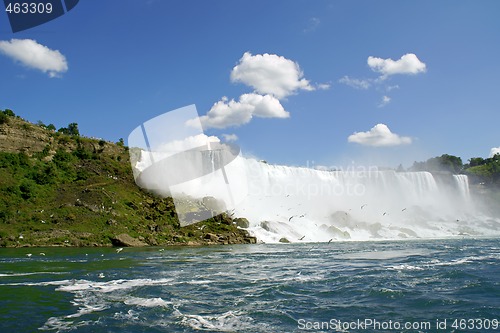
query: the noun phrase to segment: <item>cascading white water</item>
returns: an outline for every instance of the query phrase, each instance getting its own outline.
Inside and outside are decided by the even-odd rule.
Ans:
[[[249,232],[264,242],[280,242],[386,239],[417,238],[435,238],[468,235],[500,235],[500,221],[488,218],[477,218],[473,205],[469,203],[468,179],[465,175],[454,175],[455,184],[450,187],[437,182],[430,172],[409,172],[379,171],[375,168],[368,169],[356,168],[346,171],[324,171],[307,168],[272,165],[239,156],[223,168],[224,177],[213,177],[222,170],[213,169],[213,173],[186,182],[166,190],[162,195],[181,194],[196,198],[211,196],[224,202],[229,212],[235,217],[246,217],[250,223]],[[211,160],[202,163],[204,167],[217,165],[213,161],[217,156],[213,154],[204,154],[202,158]],[[158,174],[155,178],[143,177],[144,183],[158,183]]]
[[[454,179],[461,194],[464,198],[469,198],[470,196],[470,192],[469,188],[468,177],[465,175],[453,175]]]

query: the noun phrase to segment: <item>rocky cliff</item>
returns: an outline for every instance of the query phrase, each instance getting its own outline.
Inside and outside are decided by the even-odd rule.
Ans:
[[[255,243],[256,239],[237,226],[238,221],[224,213],[201,223],[180,228],[172,198],[159,198],[138,188],[133,179],[127,147],[104,140],[60,133],[28,122],[18,117],[9,116],[0,126],[0,246],[86,246],[189,245]],[[194,201],[189,203],[193,210],[201,207],[201,203]]]

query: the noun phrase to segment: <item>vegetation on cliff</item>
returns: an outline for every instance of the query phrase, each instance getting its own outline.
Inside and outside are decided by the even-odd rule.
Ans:
[[[469,163],[463,164],[462,159],[456,156],[445,154],[440,156],[431,158],[423,162],[414,162],[413,166],[409,169],[412,171],[446,172],[454,174],[465,174],[469,176],[469,181],[473,184],[479,184],[491,187],[500,187],[500,154],[497,154],[492,157],[488,158],[477,157],[469,159]]]
[[[486,211],[495,216],[500,216],[500,154],[497,154],[492,157],[487,158],[477,157],[469,159],[469,163],[463,164],[461,158],[446,154],[440,156],[431,158],[424,162],[415,162],[410,169],[412,171],[426,171],[434,173],[464,174],[468,176],[469,186],[472,193],[477,202],[481,204],[481,208]]]
[[[129,160],[128,147],[124,146],[122,138],[117,144],[103,140],[81,137],[76,122],[56,132],[54,125],[45,126],[41,121],[36,125],[25,121],[18,117],[10,110],[0,111],[0,246],[99,246],[122,245],[121,240],[131,238],[150,245],[244,243],[256,242],[246,232],[237,228],[235,220],[226,214],[222,214],[198,224],[181,228],[171,198],[158,198],[138,188],[134,181]]]

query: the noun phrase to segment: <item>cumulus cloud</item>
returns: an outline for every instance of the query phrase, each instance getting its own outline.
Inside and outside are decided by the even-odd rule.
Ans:
[[[415,74],[422,73],[426,71],[426,64],[420,61],[415,54],[411,53],[403,55],[400,59],[395,61],[389,58],[387,59],[378,58],[378,57],[369,56],[367,60],[368,65],[373,71],[378,72],[382,74],[382,78],[385,78],[391,75],[400,74]]]
[[[233,142],[238,140],[238,136],[235,134],[222,134],[222,136],[226,142]]]
[[[304,90],[311,91],[316,89],[308,80],[303,77],[303,73],[297,63],[284,57],[273,54],[261,54],[253,55],[249,52],[245,52],[239,62],[233,69],[230,76],[232,82],[240,82],[252,87],[258,93],[264,95],[272,95],[278,99],[281,99],[295,93],[299,90]]]
[[[213,105],[207,115],[200,117],[200,121],[205,128],[224,128],[232,126],[239,126],[250,122],[253,116],[265,118],[289,118],[289,113],[283,107],[278,99],[270,95],[262,95],[252,93],[241,95],[238,101],[224,97]],[[188,125],[194,124],[193,120],[189,120]]]
[[[492,157],[496,155],[496,154],[500,154],[500,147],[493,147],[495,148],[491,148],[489,157]]]
[[[383,124],[376,124],[373,128],[366,132],[356,132],[348,137],[348,142],[358,143],[358,144],[377,147],[384,146],[393,146],[406,144],[410,144],[412,141],[410,137],[404,137],[397,134],[391,132],[387,125]]]
[[[36,69],[48,74],[51,77],[58,77],[69,69],[65,56],[57,50],[52,50],[46,46],[42,45],[31,39],[12,39],[9,41],[0,41],[0,53],[2,53],[27,67]]]
[[[391,97],[387,96],[383,96],[381,101],[379,105],[377,106],[379,107],[383,107],[390,103],[391,99]]]
[[[339,79],[339,83],[341,83],[357,89],[366,89],[370,88],[371,84],[370,80],[366,80],[353,78],[351,78],[347,75]]]

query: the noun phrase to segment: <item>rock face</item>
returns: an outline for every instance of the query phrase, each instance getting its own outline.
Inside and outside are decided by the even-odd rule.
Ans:
[[[185,202],[180,214],[193,214],[193,221],[204,221],[202,227],[192,224],[181,228],[177,211],[172,198],[159,198],[140,189],[134,181],[130,168],[129,151],[135,159],[138,151],[100,139],[59,133],[28,122],[19,117],[8,116],[7,120],[0,118],[0,185],[0,247],[43,246],[143,246],[252,244],[258,241],[247,232],[248,221],[241,219],[237,222],[227,213],[215,214],[226,209],[216,198],[210,197]],[[95,220],[103,221],[97,227]],[[128,233],[134,229],[133,237]],[[56,161],[51,160],[58,154]],[[51,172],[58,176],[54,179]],[[18,204],[24,199],[23,205]]]
[[[207,233],[204,238],[204,239],[209,240],[213,242],[217,242],[219,240],[219,236],[216,235],[212,233]]]
[[[124,233],[116,236],[111,240],[113,245],[117,246],[132,247],[137,247],[148,246],[148,244],[130,236],[130,235]]]
[[[245,218],[235,218],[234,221],[238,227],[243,228],[248,228],[249,226],[249,221]]]
[[[37,126],[25,123],[15,118],[9,117],[10,127],[6,124],[0,126],[0,151],[14,152],[33,151],[42,151],[46,144],[51,144],[51,138],[47,135],[47,131]],[[23,127],[20,126],[22,122]]]

